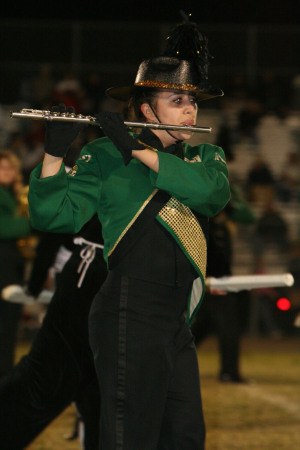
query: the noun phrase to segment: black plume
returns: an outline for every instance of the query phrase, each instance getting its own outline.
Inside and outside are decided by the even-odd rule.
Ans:
[[[187,60],[195,64],[197,70],[199,75],[200,81],[206,81],[208,78],[208,68],[211,59],[213,59],[208,50],[207,46],[208,42],[207,38],[202,35],[196,23],[190,21],[188,16],[183,11],[179,11],[184,21],[178,25],[171,31],[170,35],[166,39],[167,41],[163,56],[176,57],[180,59]]]

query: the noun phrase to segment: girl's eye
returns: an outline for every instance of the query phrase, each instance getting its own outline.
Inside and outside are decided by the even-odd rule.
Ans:
[[[181,102],[183,101],[182,97],[177,97],[172,101],[177,104],[183,103]],[[196,103],[196,98],[194,97],[190,97],[189,100],[191,104],[195,105],[197,102]]]

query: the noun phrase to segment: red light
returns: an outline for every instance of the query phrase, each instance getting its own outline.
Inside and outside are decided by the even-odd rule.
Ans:
[[[291,308],[291,304],[289,300],[286,298],[279,298],[277,301],[277,308],[282,311],[286,311],[290,309]]]

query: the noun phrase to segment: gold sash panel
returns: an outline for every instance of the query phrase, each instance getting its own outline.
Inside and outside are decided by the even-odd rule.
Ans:
[[[171,228],[180,241],[189,256],[197,266],[203,277],[205,280],[206,272],[207,250],[207,246],[205,237],[201,227],[192,211],[186,206],[185,206],[175,198],[171,197],[164,207],[161,210],[158,214],[163,221]]]

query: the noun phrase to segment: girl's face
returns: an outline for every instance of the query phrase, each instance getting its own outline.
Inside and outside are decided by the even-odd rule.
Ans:
[[[197,105],[195,97],[187,92],[166,90],[164,91],[159,91],[155,99],[155,103],[152,108],[162,124],[167,124],[184,126],[185,125],[191,126],[196,124],[197,112]],[[170,131],[172,136],[165,131],[161,130],[151,130],[159,137],[164,146],[172,145],[177,140],[186,140],[191,137],[192,133],[184,130],[182,131]],[[159,122],[150,108],[150,117],[146,117],[148,121]]]
[[[5,158],[1,158],[3,159],[0,159],[0,185],[8,187],[8,186],[12,185],[15,180],[17,175],[16,170],[9,160]]]

